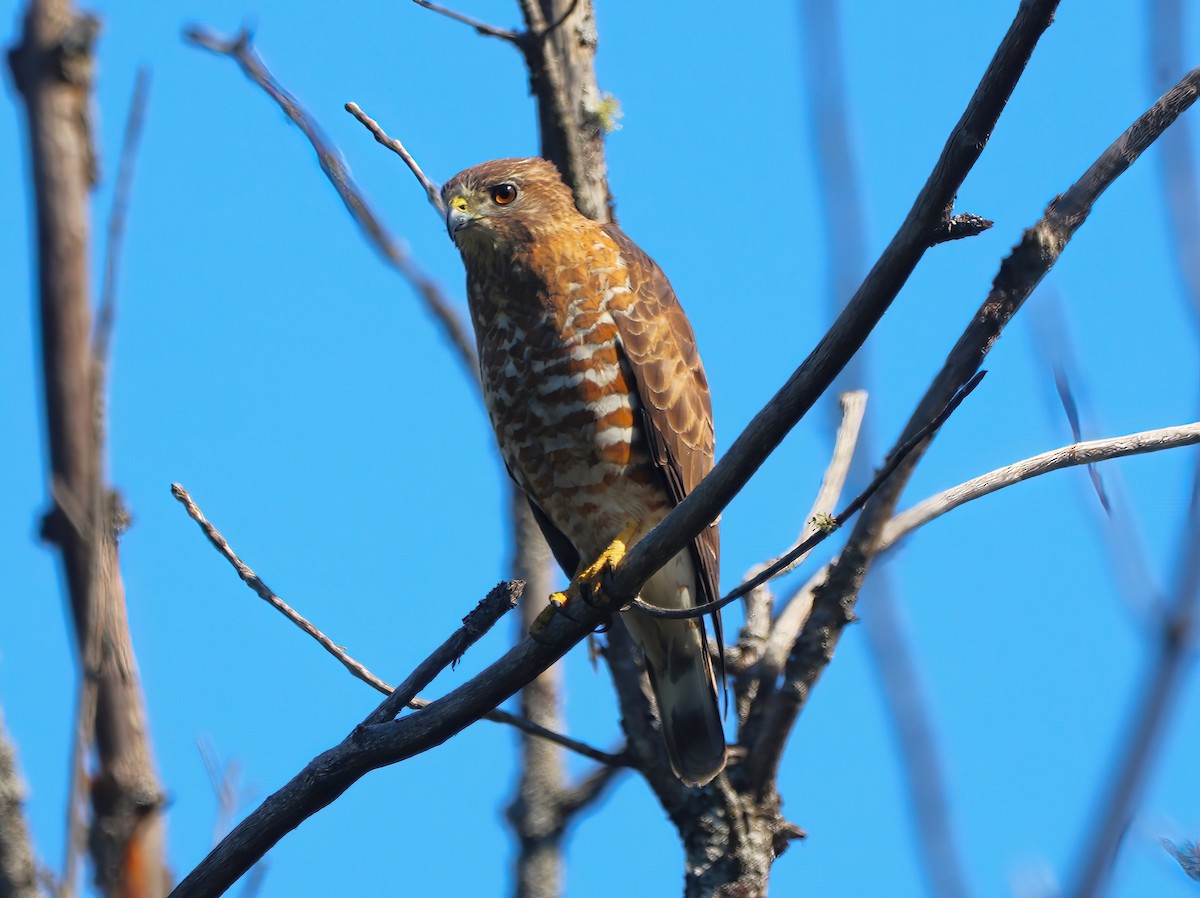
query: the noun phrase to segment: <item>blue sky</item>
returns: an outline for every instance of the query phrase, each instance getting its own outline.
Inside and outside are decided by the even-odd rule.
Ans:
[[[217,0],[201,4],[101,3],[99,118],[105,178],[96,196],[96,222],[104,222],[134,69],[150,65],[154,81],[123,258],[110,399],[112,476],[136,518],[120,550],[160,771],[171,796],[171,859],[181,875],[210,847],[216,806],[195,742],[238,764],[252,797],[263,798],[362,719],[377,698],[245,588],[168,494],[179,480],[263,580],[382,677],[398,682],[505,571],[504,478],[479,401],[412,293],[362,242],[298,132],[229,62],[184,46],[178,34],[190,22],[231,33],[248,21],[267,64],[327,128],[385,221],[462,306],[461,263],[409,173],[341,109],[351,99],[403,140],[437,181],[483,159],[536,153],[536,125],[522,61],[511,48],[401,1],[327,9],[268,0]],[[1071,470],[993,495],[925,528],[888,559],[939,742],[958,842],[974,893],[1034,895],[1049,876],[1068,883],[1147,669],[1150,641],[1115,581],[1086,476]],[[802,73],[799,13],[792,5],[599,2],[599,79],[625,112],[607,152],[621,226],[661,263],[691,316],[713,388],[719,452],[810,350],[827,322],[825,254]],[[1105,195],[1050,277],[988,358],[989,377],[943,430],[902,503],[1071,440],[1030,326],[1041,305],[1060,302],[1081,368],[1092,437],[1194,421],[1199,346],[1167,238],[1156,152],[1151,151]],[[987,235],[931,250],[869,343],[875,434],[890,444],[1025,227],[1150,103],[1143,4],[1064,2],[958,203],[997,222]],[[0,702],[31,790],[28,812],[43,859],[59,866],[74,676],[55,557],[33,539],[46,493],[33,326],[25,139],[9,85],[9,114],[0,117],[3,295],[0,311],[0,558],[10,589],[0,608]],[[514,734],[483,722],[431,753],[369,776],[273,850],[263,895],[496,894],[504,891],[511,845],[500,820],[512,783]],[[776,893],[842,896],[924,895],[893,739],[860,629],[850,629],[801,718],[780,775],[786,814],[810,833],[775,865]],[[1010,20],[1017,2],[891,4],[843,3],[847,86],[872,259],[898,226]],[[671,827],[640,782],[627,777],[579,827],[569,846],[570,895],[674,894],[682,856]],[[1200,838],[1200,702],[1193,670],[1116,872],[1112,895],[1195,895],[1156,837]],[[723,516],[723,585],[786,545],[800,527],[829,452],[824,415],[803,422]],[[1117,463],[1105,475],[1124,484],[1159,585],[1171,583],[1193,454],[1189,450]],[[619,737],[607,681],[578,650],[567,659],[571,731],[601,746]],[[435,684],[430,696],[466,680],[511,641],[516,621],[504,623]],[[455,7],[506,27],[519,19],[514,6],[479,1]],[[1196,62],[1200,28],[1194,15],[1184,39]]]

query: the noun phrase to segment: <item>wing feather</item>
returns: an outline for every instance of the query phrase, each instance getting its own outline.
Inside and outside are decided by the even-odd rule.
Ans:
[[[644,425],[656,466],[663,476],[674,504],[678,504],[713,467],[714,439],[710,392],[690,324],[668,280],[656,263],[612,223],[602,228],[616,242],[629,275],[634,298],[624,309],[613,311],[622,350],[636,382]],[[698,601],[707,602],[719,599],[719,527],[714,521],[693,540],[692,552],[700,583]],[[712,615],[717,643],[723,647],[719,613]]]

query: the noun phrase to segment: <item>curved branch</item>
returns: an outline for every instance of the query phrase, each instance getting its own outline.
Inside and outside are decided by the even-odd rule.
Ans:
[[[1200,443],[1200,422],[1139,432],[1122,436],[1076,443],[1055,449],[989,472],[928,498],[892,518],[883,529],[878,551],[887,550],[917,528],[964,504],[1004,488],[1044,474],[1074,466],[1087,465],[1132,455],[1143,454]]]

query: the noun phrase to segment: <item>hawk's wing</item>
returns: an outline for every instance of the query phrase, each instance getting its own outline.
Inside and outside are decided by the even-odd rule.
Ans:
[[[690,325],[665,274],[652,259],[612,223],[602,228],[616,242],[628,272],[634,298],[623,311],[613,310],[621,348],[633,374],[641,404],[644,428],[656,467],[660,471],[674,504],[678,504],[713,467],[714,437],[709,389]],[[698,603],[719,599],[719,529],[715,522],[704,529],[693,542],[692,553],[699,580]],[[712,615],[718,644],[723,647],[719,614]]]

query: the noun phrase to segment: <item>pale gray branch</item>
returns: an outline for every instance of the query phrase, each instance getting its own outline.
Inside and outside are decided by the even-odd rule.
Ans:
[[[1047,473],[1069,467],[1092,464],[1121,457],[1158,451],[1200,443],[1200,422],[1146,431],[1112,438],[1076,443],[1043,453],[987,473],[942,492],[893,517],[884,528],[880,542],[880,551],[888,549],[912,531],[953,509],[1001,489]]]

